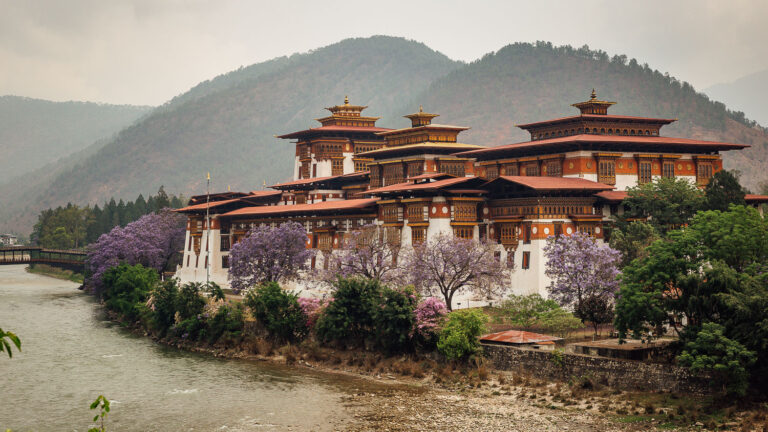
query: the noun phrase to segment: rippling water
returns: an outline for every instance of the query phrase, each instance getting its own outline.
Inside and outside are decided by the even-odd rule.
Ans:
[[[109,431],[225,431],[330,430],[349,419],[340,401],[341,396],[365,384],[264,363],[219,359],[160,346],[145,338],[134,336],[108,321],[92,298],[78,291],[73,283],[26,273],[23,266],[0,266],[0,327],[15,332],[22,340],[22,350],[9,359],[3,352],[0,356],[0,430],[10,428],[16,431],[86,431],[95,412],[88,410],[89,405],[100,393],[112,400],[112,410],[106,423]]]

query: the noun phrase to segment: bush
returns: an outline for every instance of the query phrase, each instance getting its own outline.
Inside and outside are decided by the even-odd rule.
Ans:
[[[505,314],[509,319],[512,325],[521,327],[527,329],[539,324],[542,317],[549,312],[561,308],[555,301],[542,298],[539,294],[532,294],[525,296],[512,295],[502,303],[501,307]]]
[[[478,338],[484,331],[488,318],[484,313],[478,310],[463,310],[459,311],[455,311],[448,315],[448,319],[440,334],[437,344],[438,351],[450,359],[455,360],[465,358],[471,355],[478,353],[480,349]]]
[[[429,297],[420,303],[416,308],[414,312],[415,318],[415,323],[413,335],[415,341],[426,348],[433,349],[436,345],[440,329],[444,323],[446,315],[448,311],[444,302],[434,297]]]
[[[317,321],[325,308],[325,303],[319,299],[300,297],[297,300],[302,310],[307,318],[306,324],[309,332],[313,330]]]
[[[334,291],[333,296],[318,321],[315,329],[319,339],[325,342],[336,341],[345,341],[360,344],[373,334],[374,325],[372,309],[380,297],[382,288],[379,282],[375,280],[356,278],[350,278],[344,279],[340,278],[334,284]]]
[[[107,307],[128,319],[135,320],[140,317],[141,307],[146,302],[153,287],[157,284],[159,277],[156,271],[151,268],[146,268],[139,264],[132,266],[123,264],[109,269],[101,276],[104,289],[102,297]]]
[[[582,321],[571,313],[559,307],[542,315],[539,321],[539,325],[543,327],[547,333],[551,333],[562,338],[567,338],[569,334],[576,330],[580,329],[584,327]]]
[[[250,309],[252,314],[267,330],[274,339],[290,342],[303,339],[307,333],[307,318],[297,300],[298,295],[284,290],[275,282],[268,282],[251,290],[246,294],[244,302]]]
[[[182,285],[178,292],[176,306],[176,310],[183,321],[200,315],[203,311],[206,304],[206,300],[201,294],[204,284],[197,282],[192,282]]]
[[[175,316],[177,304],[177,299],[179,291],[178,283],[178,279],[172,278],[158,284],[152,292],[150,302],[150,307],[153,311],[152,320],[154,328],[164,334],[175,322]]]
[[[414,311],[416,304],[416,296],[411,287],[400,291],[384,287],[381,291],[376,307],[372,308],[374,327],[374,336],[376,345],[385,351],[391,353],[407,350],[411,344],[411,336],[413,332],[415,321]]]
[[[232,305],[223,305],[219,307],[217,312],[208,322],[208,326],[207,337],[208,343],[212,344],[222,338],[227,342],[239,339],[242,335],[244,324],[244,307],[242,303],[235,303]]]

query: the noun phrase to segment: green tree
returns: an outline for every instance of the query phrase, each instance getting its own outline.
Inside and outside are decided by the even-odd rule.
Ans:
[[[462,310],[451,312],[446,323],[442,329],[437,343],[438,351],[449,359],[456,360],[464,358],[477,353],[481,350],[478,337],[486,331],[486,325],[489,317],[479,310],[472,309],[470,310]]]
[[[740,205],[742,206],[746,204],[745,199],[746,192],[739,182],[739,173],[735,171],[721,170],[714,174],[705,188],[705,207],[709,210],[714,210],[727,211],[730,205]]]
[[[531,328],[539,324],[544,315],[556,309],[560,309],[559,304],[554,300],[542,298],[539,294],[532,294],[524,296],[512,295],[502,303],[501,308],[508,319],[510,324],[527,329]]]
[[[641,221],[633,221],[629,223],[624,223],[612,231],[609,242],[611,247],[621,252],[621,259],[620,268],[623,268],[635,259],[646,256],[648,246],[660,237],[652,224]]]
[[[580,319],[569,312],[559,307],[548,311],[539,318],[538,323],[548,333],[550,333],[562,338],[566,338],[574,331],[583,328],[584,325]]]
[[[297,300],[298,295],[284,290],[275,282],[267,282],[247,292],[243,303],[250,309],[251,313],[267,330],[273,338],[280,341],[291,342],[303,339],[308,331],[306,324],[307,320]]]
[[[695,372],[704,371],[712,373],[715,379],[713,383],[722,387],[723,394],[728,393],[743,395],[747,389],[749,375],[747,368],[756,362],[756,355],[739,342],[726,337],[724,327],[716,323],[706,322],[694,339],[686,343],[684,349],[677,359],[679,363]]]
[[[373,315],[375,342],[378,347],[389,353],[404,351],[410,348],[415,322],[414,312],[417,302],[417,298],[412,287],[408,287],[402,290],[397,290],[384,287],[381,292],[377,307],[372,308]]]
[[[374,316],[372,309],[376,305],[382,289],[381,283],[375,280],[355,277],[344,279],[340,278],[334,284],[334,289],[331,300],[318,320],[315,327],[317,337],[324,341],[340,341],[360,344],[374,333]]]
[[[145,267],[140,264],[132,266],[121,264],[106,271],[102,278],[105,289],[103,293],[103,298],[107,307],[128,319],[134,320],[139,318],[142,309],[148,298],[150,293],[159,280],[158,274],[154,269]]]
[[[635,186],[627,189],[628,196],[624,199],[623,204],[625,208],[624,218],[648,218],[648,222],[660,233],[665,233],[669,230],[676,228],[688,223],[695,213],[701,209],[704,203],[704,195],[697,187],[685,178],[658,178],[651,182]]]

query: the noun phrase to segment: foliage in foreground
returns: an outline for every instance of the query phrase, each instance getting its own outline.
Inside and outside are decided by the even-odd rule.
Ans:
[[[100,424],[99,426],[88,429],[88,432],[105,432],[104,420],[110,411],[110,401],[102,395],[99,395],[95,401],[90,405],[90,410],[99,409],[99,414],[95,415],[92,421],[95,423],[100,420]]]
[[[448,319],[440,334],[437,344],[438,351],[449,359],[456,360],[466,358],[472,355],[479,353],[481,349],[478,338],[486,331],[486,325],[488,321],[488,317],[482,312],[477,309],[454,311],[448,315]]]
[[[21,342],[17,335],[12,332],[8,331],[4,331],[0,327],[0,352],[5,351],[11,359],[13,354],[11,348],[11,343],[16,346],[17,350],[21,351]]]
[[[154,269],[145,267],[140,264],[132,266],[124,264],[109,269],[103,274],[102,281],[105,288],[102,297],[107,307],[129,320],[134,321],[140,317],[142,311],[142,307],[149,297],[151,291],[159,281],[159,276]]]
[[[565,338],[573,331],[583,327],[581,320],[562,308],[554,300],[544,299],[538,294],[532,294],[525,296],[512,295],[502,303],[501,308],[504,314],[512,325],[528,329],[535,327],[543,328],[547,332]]]

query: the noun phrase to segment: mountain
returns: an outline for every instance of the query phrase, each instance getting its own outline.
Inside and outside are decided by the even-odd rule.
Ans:
[[[765,170],[768,154],[768,135],[739,114],[727,110],[723,103],[710,101],[707,96],[697,92],[688,84],[624,56],[609,57],[606,53],[584,47],[576,49],[569,46],[555,47],[550,43],[540,42],[535,44],[519,43],[509,45],[436,80],[418,99],[428,111],[441,114],[439,122],[472,127],[460,136],[463,142],[493,146],[528,140],[530,135],[514,125],[578,114],[569,104],[588,99],[592,88],[596,88],[599,99],[618,102],[609,110],[612,114],[670,118],[679,118],[677,122],[662,128],[662,135],[750,144],[752,148],[742,151],[724,152],[725,168],[741,170],[743,183],[754,190],[768,178]],[[403,105],[398,113],[411,112],[412,108]]]
[[[14,96],[0,96],[0,184],[6,183],[15,177],[36,169],[83,149],[100,139],[109,137],[151,110],[149,106],[112,105],[83,102],[57,102]]]
[[[568,104],[586,99],[594,86],[600,98],[618,101],[611,113],[679,118],[678,122],[664,128],[665,135],[729,141],[753,145],[748,151],[725,153],[726,167],[741,169],[744,183],[753,190],[766,178],[765,169],[768,141],[765,131],[693,89],[690,85],[623,56],[609,57],[606,53],[585,48],[555,47],[550,43],[512,44],[469,64],[456,62],[420,43],[399,38],[379,36],[369,38],[350,39],[306,53],[282,57],[233,71],[202,83],[155,110],[122,131],[103,146],[82,157],[75,167],[55,172],[46,169],[35,188],[13,193],[20,199],[2,202],[3,191],[0,187],[0,232],[14,220],[14,229],[29,232],[38,210],[71,202],[82,204],[100,202],[111,197],[133,199],[138,193],[151,194],[162,184],[169,193],[192,195],[205,191],[205,172],[212,172],[212,190],[250,190],[290,178],[294,147],[287,141],[276,139],[274,135],[318,126],[312,119],[326,115],[322,107],[342,102],[346,94],[353,104],[369,105],[366,115],[382,116],[380,126],[403,127],[409,122],[399,116],[414,112],[421,104],[428,111],[440,114],[439,122],[471,126],[462,136],[462,142],[494,146],[528,139],[526,133],[513,125],[576,113]]]
[[[768,127],[768,107],[765,102],[765,96],[768,95],[768,70],[764,70],[743,77],[730,83],[725,83],[717,84],[705,89],[703,91],[713,99],[723,102],[731,108],[735,110],[742,111],[746,117],[756,121],[764,127]]]

